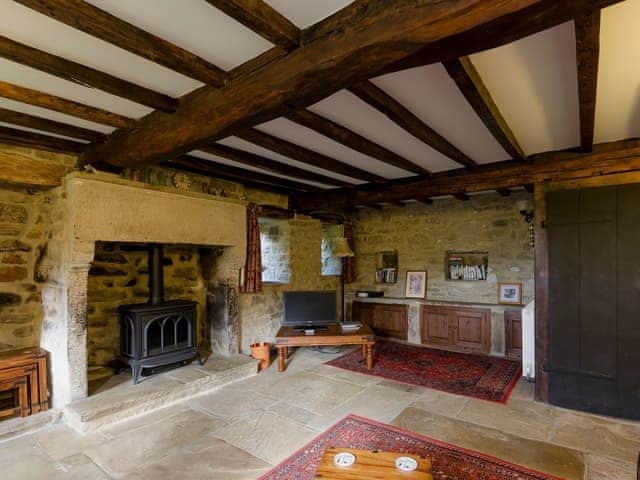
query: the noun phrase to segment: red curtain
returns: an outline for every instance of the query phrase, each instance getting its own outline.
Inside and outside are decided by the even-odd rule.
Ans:
[[[356,278],[355,261],[355,256],[353,257],[347,257],[343,258],[343,273],[344,283],[346,284],[355,282]],[[354,240],[353,227],[351,223],[347,222],[344,225],[344,234],[345,238],[347,238],[349,246],[353,252],[355,252],[354,245]]]
[[[257,211],[257,206],[251,203],[247,208],[247,252],[245,270],[245,276],[244,283],[240,290],[245,293],[255,293],[262,292],[261,263],[261,250],[260,235]]]

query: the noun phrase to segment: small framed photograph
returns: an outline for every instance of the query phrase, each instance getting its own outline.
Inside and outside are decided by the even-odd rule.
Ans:
[[[425,298],[426,294],[427,286],[427,271],[408,271],[406,276],[405,297],[408,298]]]
[[[522,283],[517,283],[498,283],[498,304],[505,304],[522,305]]]

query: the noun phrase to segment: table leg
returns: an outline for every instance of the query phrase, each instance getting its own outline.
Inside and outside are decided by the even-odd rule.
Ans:
[[[372,371],[373,367],[373,344],[366,344],[366,357],[367,369]]]
[[[287,347],[285,346],[279,346],[277,347],[278,351],[278,371],[281,372],[285,371],[286,365],[285,366],[287,351]]]
[[[366,344],[362,344],[362,354],[363,358],[366,358]]]

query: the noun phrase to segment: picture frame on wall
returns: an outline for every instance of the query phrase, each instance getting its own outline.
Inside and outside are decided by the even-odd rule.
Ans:
[[[522,283],[516,282],[508,282],[503,283],[498,283],[498,304],[518,305],[522,305]]]
[[[407,271],[406,277],[405,292],[405,298],[420,298],[422,299],[426,297],[427,285],[427,271]]]

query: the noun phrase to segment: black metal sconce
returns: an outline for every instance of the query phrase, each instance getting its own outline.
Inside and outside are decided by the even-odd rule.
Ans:
[[[524,220],[529,226],[529,245],[533,248],[535,245],[535,229],[534,224],[535,212],[532,210],[520,210],[520,214],[523,216]]]

